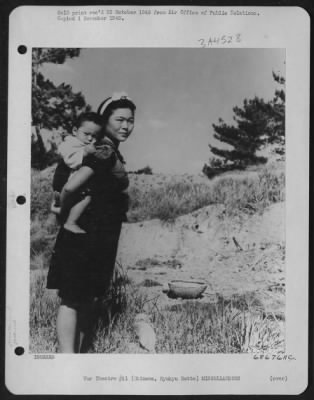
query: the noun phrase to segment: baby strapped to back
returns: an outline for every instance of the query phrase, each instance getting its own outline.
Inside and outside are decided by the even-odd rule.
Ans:
[[[58,149],[62,159],[56,169],[53,181],[54,198],[52,203],[51,210],[57,214],[60,214],[60,195],[64,185],[73,177],[76,172],[82,165],[84,157],[92,154],[97,157],[97,153],[101,159],[101,154],[97,150],[97,146],[101,146],[102,141],[104,134],[102,127],[102,121],[100,116],[92,112],[81,114],[72,130],[72,135],[68,135]],[[86,233],[78,224],[79,219],[90,203],[91,199],[90,190],[88,187],[81,193],[81,199],[75,204],[71,208],[64,226],[65,229],[75,233]]]

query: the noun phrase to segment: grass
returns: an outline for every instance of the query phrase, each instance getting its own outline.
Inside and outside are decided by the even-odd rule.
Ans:
[[[278,171],[272,167],[265,167],[254,173],[227,174],[210,181],[205,181],[196,184],[192,179],[175,179],[162,182],[162,178],[154,180],[154,175],[149,176],[150,180],[143,184],[137,184],[136,176],[132,179],[129,191],[130,199],[130,209],[127,217],[131,223],[156,218],[166,221],[173,220],[178,217],[194,211],[205,206],[213,204],[224,204],[228,213],[243,208],[249,208],[261,212],[271,204],[285,200],[285,176],[284,171]],[[31,211],[32,221],[42,223],[47,231],[48,236],[54,233],[54,225],[49,218],[49,209],[52,197],[51,185],[53,172],[53,167],[43,172],[33,171],[32,180],[32,192]]]
[[[120,283],[111,294],[112,299],[118,303],[114,317],[106,324],[100,319],[96,332],[91,352],[112,352],[123,353],[134,352],[135,338],[133,328],[134,315],[143,311],[148,313],[157,335],[156,352],[161,353],[233,353],[264,350],[282,351],[283,345],[282,323],[275,318],[266,316],[245,298],[240,302],[229,302],[220,297],[218,303],[206,305],[199,302],[191,302],[166,308],[159,310],[155,300],[147,298],[122,276]],[[170,222],[176,218],[212,204],[224,204],[227,217],[243,210],[262,213],[265,208],[274,203],[284,201],[285,197],[285,172],[268,166],[251,173],[239,173],[227,174],[209,181],[196,182],[190,177],[172,180],[151,175],[147,181],[141,184],[137,175],[131,178],[130,194],[131,204],[128,217],[130,222],[137,222],[155,218]],[[33,171],[32,175],[31,228],[31,278],[30,327],[32,352],[56,352],[56,337],[55,320],[59,301],[56,293],[45,289],[46,274],[58,226],[49,209],[52,196],[51,182],[54,169],[49,168],[43,172]],[[155,282],[147,280],[144,286],[155,286]]]
[[[157,337],[156,348],[156,353],[239,353],[263,351],[283,352],[284,347],[283,322],[277,320],[273,315],[265,315],[252,301],[252,296],[248,294],[233,300],[227,300],[220,296],[217,303],[209,304],[194,301],[168,306],[160,310],[156,298],[150,299],[124,278],[114,286],[114,291],[110,294],[106,309],[111,309],[116,304],[116,312],[111,315],[109,321],[106,314],[98,322],[92,346],[88,352],[95,353],[122,353],[145,352],[137,346],[133,325],[136,314],[145,312],[149,317]],[[45,278],[45,270],[33,276],[31,287],[31,306],[30,319],[31,341],[31,351],[42,352],[56,352],[57,344],[55,324],[56,312],[59,302],[55,293],[50,293],[44,288]]]
[[[285,178],[284,171],[277,172],[275,168],[265,167],[253,174],[237,174],[222,176],[211,181],[205,181],[201,183],[195,183],[191,179],[165,181],[161,186],[158,181],[153,185],[154,175],[150,176],[150,181],[145,185],[137,185],[132,180],[129,192],[131,201],[128,216],[129,222],[137,222],[155,218],[165,221],[172,221],[176,218],[212,204],[225,204],[227,217],[236,213],[241,209],[262,213],[265,208],[274,203],[285,201]],[[54,217],[49,210],[52,197],[51,183],[54,169],[50,168],[41,172],[33,171],[32,177],[31,222],[31,268],[35,269],[42,264],[47,266],[58,227]]]
[[[47,291],[45,287],[46,285],[46,280],[47,270],[40,269],[31,272],[30,289],[30,322],[29,320],[30,328],[30,352],[43,353],[48,352],[55,353],[57,349],[56,326],[56,316],[59,305],[59,299],[55,291]]]
[[[254,211],[262,212],[265,208],[274,203],[284,201],[285,197],[285,176],[283,171],[277,172],[269,168],[263,168],[258,173],[247,175],[244,173],[233,176],[222,176],[210,182],[198,183],[189,180],[166,182],[161,186],[156,185],[150,188],[145,188],[134,186],[130,188],[131,205],[129,213],[129,218],[130,222],[136,222],[154,218],[158,218],[164,221],[171,221],[178,217],[192,212],[200,208],[213,204],[224,204],[228,215],[233,213],[242,208],[250,209]]]

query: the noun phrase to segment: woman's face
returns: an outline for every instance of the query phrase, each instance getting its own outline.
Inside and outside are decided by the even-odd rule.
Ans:
[[[134,127],[134,115],[132,111],[128,108],[120,108],[115,110],[114,110],[112,114],[109,118],[106,127],[106,134],[113,139],[119,142],[125,142],[132,132]]]

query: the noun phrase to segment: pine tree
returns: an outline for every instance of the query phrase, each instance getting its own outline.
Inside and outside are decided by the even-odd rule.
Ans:
[[[271,103],[272,107],[272,112],[270,116],[267,133],[268,137],[268,144],[275,144],[275,151],[277,154],[284,155],[285,153],[285,92],[284,88],[280,88],[275,91],[275,95]],[[281,76],[273,72],[273,77],[276,82],[280,85],[285,86],[285,79]]]
[[[214,132],[214,138],[230,146],[226,148],[221,148],[210,145],[209,146],[213,155],[217,157],[210,158],[209,165],[205,164],[203,168],[203,172],[210,177],[214,176],[223,171],[233,169],[242,169],[253,164],[265,163],[267,158],[257,155],[257,151],[270,144],[275,145],[275,152],[283,156],[285,152],[285,90],[281,88],[275,91],[274,97],[271,101],[267,102],[260,98],[256,97],[250,100],[245,99],[242,108],[236,106],[233,108],[235,125],[228,125],[220,118],[218,124],[213,124]],[[285,85],[285,79],[279,75],[273,73],[274,80],[280,85]]]
[[[234,117],[237,126],[228,125],[221,119],[219,119],[219,124],[212,124],[215,132],[214,138],[233,147],[233,149],[222,149],[209,145],[210,149],[213,154],[222,158],[234,168],[243,168],[249,165],[261,163],[266,161],[265,157],[257,156],[256,153],[264,144],[267,136],[268,121],[271,108],[270,103],[265,103],[263,99],[256,97],[251,100],[244,100],[242,108],[238,107],[233,107]]]
[[[38,77],[40,67],[45,63],[62,64],[69,58],[79,57],[80,52],[80,48],[33,48],[32,53],[32,76],[33,80],[32,82],[34,86],[37,86],[37,75]]]
[[[80,53],[80,49],[61,48],[59,49],[50,49],[34,48],[32,52],[32,125],[35,129],[37,139],[32,141],[32,166],[40,169],[45,167],[55,160],[55,150],[54,146],[49,152],[46,152],[41,134],[41,129],[45,128],[50,130],[62,128],[65,132],[70,132],[73,126],[73,122],[79,113],[90,110],[90,106],[86,105],[84,97],[81,93],[74,93],[71,86],[64,83],[57,86],[52,82],[44,77],[40,69],[46,63],[62,64],[69,58],[78,57]]]

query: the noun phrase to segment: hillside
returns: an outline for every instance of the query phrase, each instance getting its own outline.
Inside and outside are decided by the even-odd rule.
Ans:
[[[122,308],[117,316],[107,328],[100,326],[91,352],[142,352],[134,343],[133,320],[137,313],[144,312],[148,314],[156,330],[158,352],[243,352],[270,349],[281,351],[284,342],[285,300],[285,182],[284,165],[280,163],[243,172],[232,172],[210,180],[201,175],[142,175],[130,174],[130,210],[128,214],[129,222],[123,225],[118,251],[116,276],[120,279],[115,293]],[[58,226],[49,211],[51,196],[51,182],[54,166],[41,172],[33,171],[32,180],[31,269],[31,351],[55,352],[55,319],[58,302],[55,291],[45,291],[46,274]],[[194,300],[185,300],[168,295],[168,283],[174,279],[190,279],[206,281],[207,287],[201,298]],[[198,332],[193,329],[195,317],[198,325]],[[181,323],[186,320],[191,321],[185,328]],[[222,321],[227,321],[222,330]]]
[[[174,302],[167,295],[168,282],[174,279],[185,279],[204,280],[208,285],[201,302],[211,302],[216,295],[222,295],[226,298],[252,293],[266,312],[284,313],[285,272],[284,261],[285,257],[284,234],[284,203],[279,203],[268,207],[262,214],[250,214],[243,212],[234,217],[227,216],[224,205],[211,205],[179,218],[173,223],[164,223],[157,219],[140,223],[128,224],[124,226],[119,247],[118,260],[125,269],[129,278],[152,296],[160,295],[159,302],[164,304]]]

